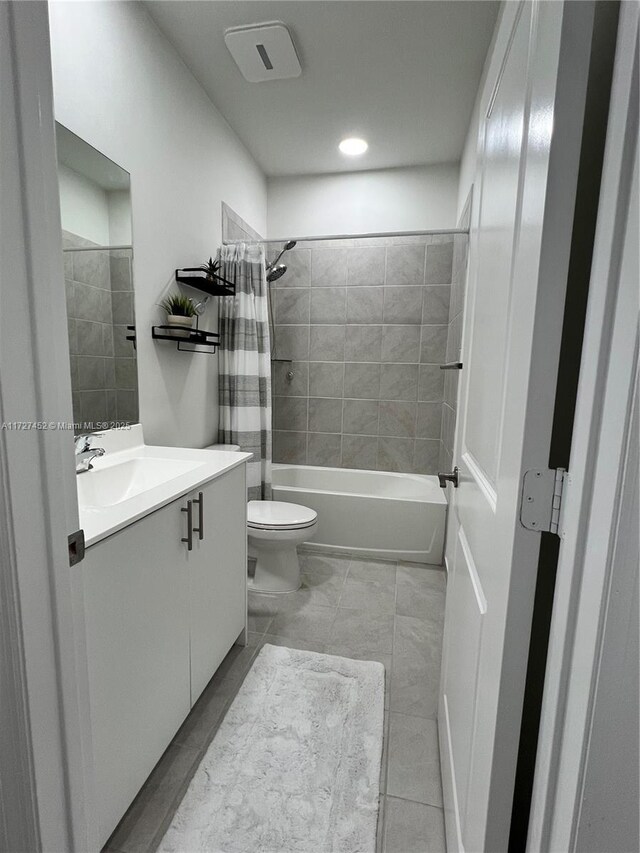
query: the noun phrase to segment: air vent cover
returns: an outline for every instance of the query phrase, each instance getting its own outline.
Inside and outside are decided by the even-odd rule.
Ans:
[[[288,28],[280,21],[230,28],[225,31],[225,43],[244,77],[250,82],[260,82],[301,76],[302,69]]]

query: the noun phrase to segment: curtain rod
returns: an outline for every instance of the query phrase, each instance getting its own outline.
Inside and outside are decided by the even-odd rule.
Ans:
[[[377,232],[361,234],[344,234],[298,237],[271,238],[258,240],[223,240],[223,245],[236,245],[242,243],[253,245],[257,245],[286,242],[290,240],[295,240],[295,242],[306,242],[336,240],[347,239],[363,239],[387,237],[394,237],[430,235],[461,234],[468,235],[468,229],[463,229],[451,228],[453,229],[403,231],[385,232]]]

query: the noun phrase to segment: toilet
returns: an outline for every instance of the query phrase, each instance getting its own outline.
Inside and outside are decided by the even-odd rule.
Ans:
[[[249,556],[256,559],[255,575],[249,582],[250,588],[257,592],[268,593],[289,593],[299,589],[301,582],[297,546],[310,539],[315,534],[317,527],[317,513],[310,508],[289,502],[252,500],[247,503],[247,527]],[[229,451],[240,451],[239,445],[215,444],[206,449]]]

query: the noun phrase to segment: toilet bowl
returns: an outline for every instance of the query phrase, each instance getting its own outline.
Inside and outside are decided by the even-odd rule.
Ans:
[[[297,546],[308,540],[314,535],[317,528],[317,513],[313,510],[303,506],[286,502],[270,501],[250,501],[247,506],[247,513],[249,556],[256,559],[255,574],[249,585],[254,591],[268,593],[284,593],[296,591],[300,586],[300,569],[297,551]]]
[[[301,582],[297,546],[310,539],[315,534],[317,527],[317,512],[304,506],[286,502],[253,500],[247,503],[247,513],[248,553],[256,562],[254,577],[249,580],[249,587],[257,592],[270,593],[289,593],[299,589]],[[205,449],[231,451],[240,451],[240,446],[216,444]]]

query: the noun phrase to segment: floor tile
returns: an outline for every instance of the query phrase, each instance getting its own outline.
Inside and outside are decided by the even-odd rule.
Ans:
[[[390,715],[389,760],[387,783],[387,795],[397,797],[442,808],[442,789],[440,773],[439,751],[436,721],[422,718],[397,714],[392,711]]]
[[[347,576],[339,603],[339,607],[369,612],[369,614],[394,613],[396,604],[395,586],[393,582],[388,580],[380,581],[366,581],[355,577]]]
[[[321,553],[308,551],[299,551],[299,559],[302,572],[308,573],[338,574],[345,577],[351,561],[349,556],[327,555]]]
[[[391,676],[392,656],[389,654],[384,654],[368,651],[353,652],[349,646],[343,645],[333,645],[331,637],[329,642],[324,649],[325,653],[358,660],[364,660],[377,661],[383,664],[385,668],[385,708],[389,708],[389,699]]]
[[[310,604],[301,604],[300,609],[280,612],[276,615],[270,625],[269,633],[283,637],[297,637],[311,641],[326,642],[328,638],[331,627],[336,611],[332,608],[314,606]]]
[[[438,625],[442,624],[444,618],[445,596],[444,586],[440,577],[443,573],[430,570],[412,569],[400,565],[397,570],[397,584],[396,611],[399,615],[410,616],[428,620]]]
[[[384,853],[446,853],[446,846],[443,813],[441,809],[419,803],[392,797],[386,797],[385,808],[385,828]]]
[[[368,651],[373,653],[390,654],[393,649],[393,627],[394,617],[390,614],[371,615],[365,612],[339,608],[331,630],[331,641],[332,645],[348,647],[356,654]]]
[[[249,591],[248,598],[248,631],[254,633],[265,633],[268,628],[275,614],[276,610],[275,604],[271,596],[267,596]]]
[[[442,629],[426,621],[412,617],[396,616],[390,695],[390,706],[393,711],[433,719],[437,718],[438,706],[441,656],[442,652]]]
[[[285,637],[269,634],[261,635],[259,646],[261,647],[266,643],[298,650],[312,651],[321,653],[325,651],[325,642],[313,641],[298,637]]]
[[[403,561],[398,561],[397,573],[398,579],[413,580],[421,582],[425,585],[444,592],[446,589],[446,573],[445,569],[426,564]]]
[[[122,853],[151,853],[156,847],[171,821],[174,811],[190,780],[199,762],[200,754],[197,750],[171,745],[166,751],[154,769],[143,789],[136,798],[108,843],[108,849],[122,851]]]
[[[370,560],[353,560],[350,565],[348,578],[369,581],[385,582],[395,584],[396,576],[396,566],[395,562],[389,562]]]

